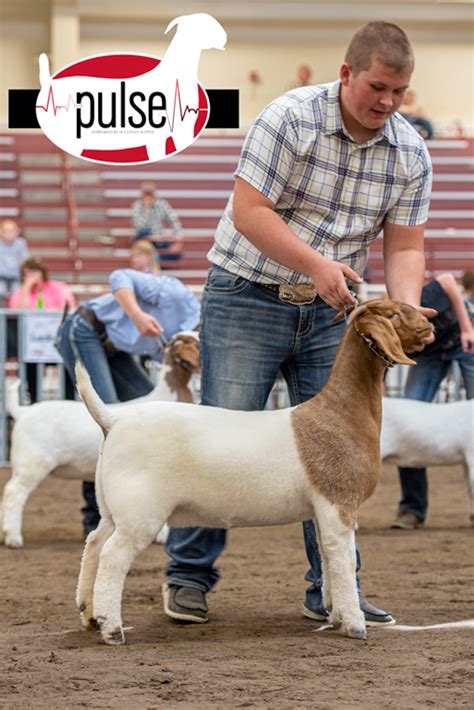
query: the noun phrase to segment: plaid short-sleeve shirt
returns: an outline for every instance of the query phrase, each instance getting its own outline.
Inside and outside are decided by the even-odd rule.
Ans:
[[[276,212],[300,238],[327,258],[345,263],[362,275],[367,259],[368,247],[381,231],[384,221],[407,226],[423,224],[427,219],[431,187],[431,163],[424,141],[400,114],[394,114],[377,134],[362,144],[357,144],[344,127],[340,110],[339,97],[340,81],[331,84],[299,88],[283,95],[268,105],[257,118],[246,139],[235,175],[246,181],[274,203]],[[208,256],[212,262],[253,281],[264,283],[282,283],[309,282],[310,278],[291,270],[266,257],[233,226],[232,195],[218,226],[214,244]]]

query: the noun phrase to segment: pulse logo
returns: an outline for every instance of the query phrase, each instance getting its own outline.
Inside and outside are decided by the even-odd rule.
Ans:
[[[168,26],[165,33],[176,27],[176,32],[163,58],[133,53],[95,55],[69,65],[50,77],[48,57],[43,53],[39,59],[41,88],[36,105],[36,115],[41,128],[48,138],[59,147],[72,155],[99,163],[131,165],[158,161],[180,152],[193,143],[204,129],[209,117],[209,101],[205,91],[198,81],[198,65],[202,49],[224,49],[227,37],[223,27],[208,14],[194,14],[174,19]]]

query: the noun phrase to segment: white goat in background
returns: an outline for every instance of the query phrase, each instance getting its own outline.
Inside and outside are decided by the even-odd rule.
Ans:
[[[18,391],[9,392],[8,410],[15,420],[12,437],[11,458],[12,474],[4,489],[2,504],[0,508],[0,536],[4,537],[5,545],[15,548],[23,547],[22,524],[23,509],[30,495],[48,475],[69,479],[94,481],[95,469],[102,439],[102,434],[91,418],[82,402],[59,400],[41,402],[28,406],[18,406]],[[140,402],[161,401],[173,401],[192,402],[190,383],[191,375],[199,371],[199,338],[196,332],[183,331],[174,335],[167,343],[157,386],[147,395],[134,400],[109,406],[114,410]]]
[[[463,464],[470,502],[471,523],[474,527],[474,400],[462,401],[444,404],[430,403],[405,399],[383,398],[383,408],[381,442],[381,457],[384,462],[405,467],[420,467]]]

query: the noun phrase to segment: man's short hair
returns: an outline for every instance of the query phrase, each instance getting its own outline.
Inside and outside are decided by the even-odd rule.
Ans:
[[[414,65],[414,56],[412,47],[406,34],[401,28],[394,24],[381,21],[376,21],[367,24],[357,30],[352,39],[345,55],[345,62],[349,64],[355,76],[360,72],[369,70],[374,59],[388,67],[399,74],[409,71],[413,71]]]

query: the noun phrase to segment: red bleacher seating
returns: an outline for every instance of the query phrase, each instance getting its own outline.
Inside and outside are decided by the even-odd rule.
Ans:
[[[53,277],[75,284],[99,284],[105,287],[110,270],[128,265],[128,248],[133,231],[130,222],[130,205],[138,195],[140,185],[144,180],[155,182],[161,195],[169,201],[180,217],[184,232],[183,258],[168,265],[169,270],[189,284],[202,285],[209,264],[206,257],[217,224],[233,185],[233,174],[243,141],[243,136],[202,137],[193,146],[171,160],[151,165],[122,167],[104,166],[65,156],[39,132],[0,132],[0,217],[11,216],[19,221],[33,254],[43,255]],[[453,271],[458,277],[465,268],[474,268],[473,235],[474,139],[447,139],[428,143],[434,167],[433,193],[426,233],[426,278],[444,271]],[[378,238],[370,250],[368,278],[374,283],[383,283],[382,239]],[[71,221],[71,193],[74,198],[78,227]]]

